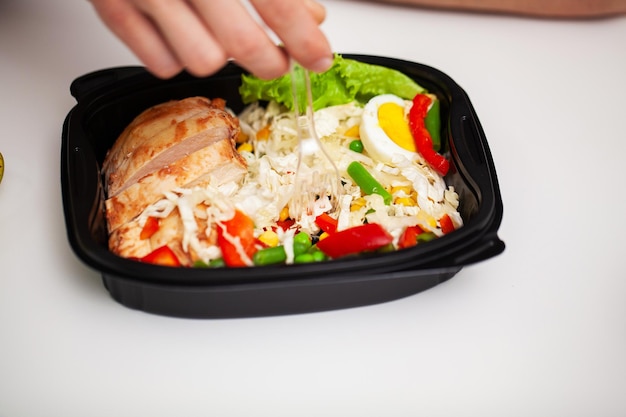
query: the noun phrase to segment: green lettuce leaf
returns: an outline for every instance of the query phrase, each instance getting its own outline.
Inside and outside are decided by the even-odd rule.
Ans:
[[[385,94],[394,94],[405,99],[411,99],[417,94],[427,91],[412,79],[399,71],[381,66],[344,58],[336,53],[333,65],[329,70],[323,73],[311,73],[311,82],[312,94],[314,99],[313,106],[315,110],[334,105],[338,105],[356,101],[363,104],[376,95]],[[291,80],[288,74],[272,80],[263,80],[253,75],[243,74],[242,79],[242,84],[239,89],[244,105],[257,101],[277,101],[293,111],[293,100],[291,90]]]

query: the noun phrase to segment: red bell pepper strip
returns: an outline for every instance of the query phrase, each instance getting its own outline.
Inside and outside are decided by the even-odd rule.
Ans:
[[[446,234],[450,233],[455,230],[455,227],[451,219],[448,214],[444,214],[440,219],[440,223],[441,229],[444,234]]]
[[[233,218],[218,224],[217,233],[218,231],[218,237],[217,241],[222,253],[225,264],[229,267],[252,266],[252,257],[257,250],[254,234],[254,224],[252,219],[239,210],[235,210]]]
[[[445,176],[449,169],[449,162],[440,154],[435,151],[433,147],[433,142],[424,120],[428,112],[428,107],[431,101],[430,96],[423,94],[417,94],[413,100],[413,104],[409,112],[409,126],[415,141],[416,148],[428,164],[439,173]]]
[[[278,220],[276,223],[276,227],[280,227],[284,231],[288,230],[290,228],[295,224],[295,220],[290,218],[288,218],[284,220]],[[274,231],[276,230],[274,227]]]
[[[174,252],[166,245],[164,245],[156,249],[147,255],[139,259],[142,262],[166,266],[178,267],[182,265]]]
[[[400,237],[398,243],[398,249],[408,248],[417,245],[417,239],[418,235],[422,234],[423,230],[419,226],[415,225],[416,226],[410,226],[406,228]]]
[[[337,230],[338,221],[325,212],[316,217],[315,222],[321,230],[327,233],[333,233]]]
[[[140,239],[142,240],[150,238],[159,228],[159,219],[155,217],[148,217],[141,232],[140,233]]]
[[[317,247],[328,256],[332,258],[338,258],[344,256],[378,249],[392,242],[393,238],[382,226],[376,223],[370,223],[357,226],[330,234],[326,238],[322,239],[317,243]]]

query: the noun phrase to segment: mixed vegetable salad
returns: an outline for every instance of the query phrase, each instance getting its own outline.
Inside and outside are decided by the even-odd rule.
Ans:
[[[395,70],[348,59],[336,54],[333,67],[325,73],[312,75],[316,130],[326,150],[332,157],[341,175],[343,188],[338,210],[331,212],[327,198],[318,199],[312,212],[303,214],[290,211],[290,195],[297,163],[297,140],[289,75],[268,81],[244,74],[239,92],[247,107],[238,115],[242,132],[237,141],[238,150],[248,163],[248,173],[242,183],[227,183],[220,186],[178,190],[144,211],[140,218],[146,237],[158,227],[159,216],[175,208],[180,212],[184,227],[183,244],[199,256],[196,267],[239,267],[316,262],[368,253],[403,249],[435,239],[462,227],[463,221],[458,211],[459,198],[453,187],[446,184],[444,179],[450,164],[441,152],[441,127],[439,100],[410,78]],[[203,201],[204,217],[215,220],[217,236],[215,245],[202,246],[195,236],[197,229],[194,209]],[[164,246],[141,260],[147,262],[179,266],[175,255]]]

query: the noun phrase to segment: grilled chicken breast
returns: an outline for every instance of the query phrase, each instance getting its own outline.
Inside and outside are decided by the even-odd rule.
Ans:
[[[139,239],[141,229],[136,219],[147,207],[163,198],[165,193],[181,187],[201,186],[210,184],[216,186],[229,181],[240,181],[247,172],[247,164],[235,148],[235,140],[240,131],[238,120],[225,109],[225,102],[220,99],[211,100],[204,97],[192,97],[187,99],[171,101],[151,107],[135,118],[121,134],[107,154],[102,167],[107,196],[105,203],[110,249],[121,256],[130,257],[144,256],[166,240],[171,242],[171,248],[185,260],[180,248],[182,233],[176,222],[180,222],[180,216],[175,212],[162,221],[169,231],[160,233],[153,239]]]

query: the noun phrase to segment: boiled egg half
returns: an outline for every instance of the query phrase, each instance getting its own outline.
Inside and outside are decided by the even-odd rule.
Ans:
[[[407,114],[413,103],[392,94],[382,94],[374,97],[365,105],[360,126],[360,137],[364,148],[373,159],[386,163],[392,162],[394,155],[402,155],[409,159],[415,158],[416,150],[414,140],[409,128]]]

